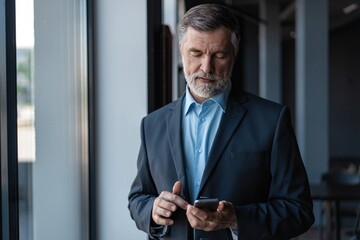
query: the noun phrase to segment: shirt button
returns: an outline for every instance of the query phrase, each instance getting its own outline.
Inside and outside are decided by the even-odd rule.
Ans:
[[[204,122],[207,120],[204,118],[202,118],[201,121]]]
[[[201,153],[202,151],[202,149],[199,149],[198,152]]]

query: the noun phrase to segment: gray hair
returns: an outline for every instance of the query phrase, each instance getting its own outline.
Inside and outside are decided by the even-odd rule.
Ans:
[[[232,33],[231,38],[232,46],[233,44],[234,54],[237,55],[240,39],[240,30],[238,21],[235,15],[226,7],[221,5],[213,4],[202,4],[194,7],[187,11],[180,22],[178,30],[179,38],[179,43],[182,44],[186,38],[186,34],[188,27],[194,28],[196,30],[202,32],[209,32],[214,31],[219,28],[223,26],[229,29]]]

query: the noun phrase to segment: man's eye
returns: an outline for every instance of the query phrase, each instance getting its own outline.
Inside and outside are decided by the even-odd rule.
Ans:
[[[191,53],[190,51],[190,55],[194,57],[200,57],[201,56],[201,52],[196,52],[192,51]]]
[[[215,56],[216,58],[221,59],[225,58],[225,54],[223,53],[216,53]]]

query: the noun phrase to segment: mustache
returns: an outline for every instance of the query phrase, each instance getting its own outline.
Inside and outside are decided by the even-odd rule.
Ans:
[[[225,80],[225,78],[217,76],[217,75],[209,73],[197,72],[199,73],[195,73],[190,76],[191,79],[195,80],[197,78],[203,78],[208,79],[214,81],[221,81]]]

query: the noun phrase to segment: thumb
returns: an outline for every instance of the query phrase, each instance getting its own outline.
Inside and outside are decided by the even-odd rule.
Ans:
[[[220,201],[217,209],[220,211],[223,211],[225,209],[226,203],[225,201]]]
[[[180,195],[181,193],[181,191],[182,185],[180,181],[178,181],[176,182],[175,183],[173,187],[172,192],[173,193],[177,195]]]

